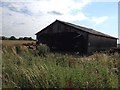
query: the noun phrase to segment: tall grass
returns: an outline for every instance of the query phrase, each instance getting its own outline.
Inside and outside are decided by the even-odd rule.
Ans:
[[[35,43],[35,41],[33,40],[0,40],[0,44],[7,45],[17,45],[15,44],[20,45],[28,43]]]
[[[37,56],[34,54],[35,52],[34,50],[30,50],[24,47],[20,46],[3,46],[2,59],[3,62],[2,67],[2,81],[3,88],[118,88],[119,86],[118,78],[119,74],[118,72],[120,55],[116,53],[111,55],[109,55],[102,53],[96,53],[93,55],[87,57],[85,56],[82,57],[78,55],[63,54],[57,53],[48,53],[45,57],[41,56]]]
[[[0,89],[2,89],[2,45],[0,43]]]

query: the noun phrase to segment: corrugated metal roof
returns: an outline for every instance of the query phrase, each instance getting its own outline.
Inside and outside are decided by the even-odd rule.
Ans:
[[[94,35],[99,35],[99,36],[109,37],[109,38],[116,38],[109,35],[97,31],[90,28],[83,27],[78,25],[75,25],[76,24],[68,23],[68,22],[64,22],[64,21],[56,20],[60,22],[75,28],[79,30],[81,30],[91,34],[94,34]],[[116,39],[117,39],[117,38]]]
[[[88,33],[100,36],[112,38],[117,39],[117,38],[111,36],[97,31],[90,28],[88,28],[81,26],[70,23],[58,20],[54,21],[57,22],[57,21],[69,26],[70,26],[77,29],[77,30],[81,30]],[[44,30],[42,30],[38,32],[34,35],[36,35],[42,31]],[[54,22],[53,21],[53,23],[54,23]],[[48,26],[47,25],[47,27],[48,27]]]

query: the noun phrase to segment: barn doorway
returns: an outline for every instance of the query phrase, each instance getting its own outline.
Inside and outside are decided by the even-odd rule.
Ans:
[[[63,33],[59,33],[51,34],[47,34],[41,35],[41,39],[42,43],[43,43],[47,44],[50,48],[51,50],[60,51],[64,51],[75,52],[86,53],[87,47],[87,42],[84,36],[75,32],[65,32]]]

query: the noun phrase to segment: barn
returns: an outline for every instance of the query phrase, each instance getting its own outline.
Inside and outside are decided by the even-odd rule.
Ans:
[[[107,50],[113,47],[116,47],[117,43],[117,38],[111,36],[97,31],[92,29],[80,26],[70,23],[58,20],[55,21],[40,31],[35,34],[37,40],[36,40],[38,44],[41,43],[45,44],[50,47],[51,50],[69,51],[74,52],[78,52],[86,54],[89,53],[96,51]]]

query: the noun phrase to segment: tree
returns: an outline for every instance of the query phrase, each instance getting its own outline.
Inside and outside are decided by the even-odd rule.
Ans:
[[[4,36],[2,36],[1,39],[4,40],[8,40],[8,38]]]
[[[23,40],[34,40],[30,37],[24,37]]]
[[[32,37],[29,37],[28,40],[33,40]]]
[[[8,39],[11,40],[16,40],[15,36],[12,36]]]
[[[23,40],[28,40],[28,37],[24,37]]]
[[[17,40],[23,40],[23,37],[21,37]]]

